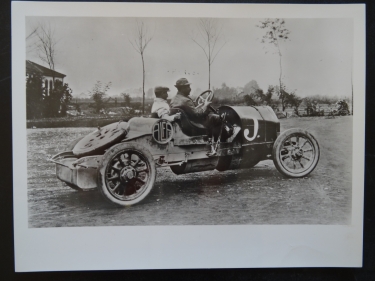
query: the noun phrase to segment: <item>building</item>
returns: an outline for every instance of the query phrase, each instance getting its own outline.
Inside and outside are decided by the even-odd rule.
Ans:
[[[26,60],[26,77],[31,76],[35,74],[38,74],[42,76],[44,81],[44,85],[49,96],[49,94],[51,89],[53,89],[55,81],[60,80],[63,84],[64,77],[66,77],[66,75],[40,65],[29,60]]]

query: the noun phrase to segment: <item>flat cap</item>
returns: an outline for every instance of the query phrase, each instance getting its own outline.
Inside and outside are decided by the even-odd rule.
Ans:
[[[181,78],[177,80],[176,83],[175,87],[182,86],[186,86],[192,84],[185,78]]]
[[[171,90],[167,87],[163,86],[156,86],[154,89],[154,91],[155,93],[167,91]]]

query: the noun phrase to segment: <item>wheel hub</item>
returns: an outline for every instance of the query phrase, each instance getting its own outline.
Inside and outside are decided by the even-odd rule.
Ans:
[[[120,173],[120,178],[122,182],[127,182],[132,179],[136,177],[136,171],[133,167],[129,166],[127,166],[123,168]]]
[[[294,160],[298,160],[302,158],[303,154],[303,150],[299,147],[298,146],[296,147],[291,151],[291,155],[293,159]]]

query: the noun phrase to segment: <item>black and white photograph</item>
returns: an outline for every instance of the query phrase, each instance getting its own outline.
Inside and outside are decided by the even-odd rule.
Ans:
[[[13,47],[14,85],[13,89],[14,134],[14,171],[16,264],[20,271],[94,269],[311,266],[360,266],[361,260],[363,193],[364,85],[364,8],[360,5],[334,7],[291,5],[295,10],[276,5],[214,5],[169,4],[36,3],[17,3],[12,19],[18,20]],[[28,255],[21,256],[17,251],[40,251],[44,261],[52,254],[61,258],[71,249],[77,250],[76,262],[58,263],[55,257],[45,263],[28,261]],[[103,254],[110,256],[112,252],[124,258],[110,261],[98,256],[92,264],[82,262],[83,257]],[[202,255],[202,260],[186,261],[194,255]],[[149,253],[148,259],[142,259],[142,253]],[[177,259],[179,251],[187,254]],[[126,248],[133,258],[123,252]],[[236,252],[236,258],[227,261]]]

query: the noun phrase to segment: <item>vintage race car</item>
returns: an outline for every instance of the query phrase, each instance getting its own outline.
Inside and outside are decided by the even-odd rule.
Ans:
[[[176,175],[212,170],[224,171],[234,169],[250,169],[262,160],[272,159],[277,169],[285,176],[294,178],[303,177],[312,172],[318,163],[320,155],[319,145],[314,136],[302,129],[289,129],[280,134],[280,123],[273,110],[267,106],[222,106],[217,109],[211,109],[224,117],[225,121],[236,129],[232,135],[219,134],[219,139],[217,143],[217,154],[213,157],[206,156],[210,148],[205,128],[200,124],[192,122],[183,111],[177,108],[171,110],[171,114],[181,112],[180,119],[172,122],[156,118],[134,117],[127,122],[121,121],[102,127],[87,135],[74,141],[66,147],[66,151],[61,152],[51,158],[56,165],[56,174],[58,178],[72,188],[80,190],[98,188],[105,198],[111,202],[123,206],[129,206],[140,202],[149,194],[153,187],[158,167],[169,167]],[[212,99],[213,95],[208,91],[204,91],[196,100],[198,106],[206,100]]]

